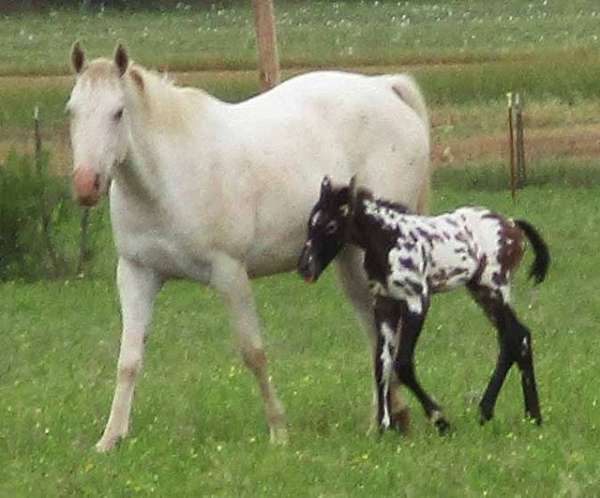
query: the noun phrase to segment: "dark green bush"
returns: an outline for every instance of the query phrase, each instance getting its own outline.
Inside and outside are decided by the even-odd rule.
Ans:
[[[78,264],[81,211],[72,200],[68,184],[65,178],[48,175],[48,155],[43,155],[37,164],[31,157],[12,152],[0,166],[0,281],[17,278],[32,280],[40,278],[64,276],[74,272]]]

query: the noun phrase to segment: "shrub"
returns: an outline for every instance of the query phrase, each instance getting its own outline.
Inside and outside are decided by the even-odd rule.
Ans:
[[[46,277],[60,277],[74,272],[79,258],[80,210],[71,199],[69,188],[65,178],[48,175],[48,155],[44,153],[37,163],[30,157],[11,152],[0,166],[0,281],[15,278],[30,280]]]

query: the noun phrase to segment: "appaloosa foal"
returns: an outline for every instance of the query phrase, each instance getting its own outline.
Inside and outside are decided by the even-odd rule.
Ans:
[[[498,330],[500,351],[496,367],[480,404],[481,423],[491,419],[499,391],[512,364],[516,362],[521,370],[526,414],[540,424],[542,420],[534,374],[530,331],[518,320],[509,303],[510,277],[523,257],[525,235],[535,250],[535,259],[530,274],[538,284],[545,279],[550,260],[547,246],[533,226],[525,221],[508,219],[487,209],[478,207],[463,207],[453,212],[431,217],[409,214],[405,206],[376,198],[366,189],[361,188],[354,194],[353,180],[349,186],[333,187],[329,178],[325,177],[322,183],[320,197],[309,218],[308,235],[298,266],[299,273],[309,282],[314,282],[347,242],[365,250],[364,265],[375,302],[375,320],[378,333],[375,367],[378,403],[377,418],[381,431],[390,427],[389,383],[393,367],[402,383],[409,387],[418,398],[429,418],[441,434],[450,427],[440,407],[424,390],[416,379],[413,360],[416,343],[426,316],[432,294],[464,285]]]

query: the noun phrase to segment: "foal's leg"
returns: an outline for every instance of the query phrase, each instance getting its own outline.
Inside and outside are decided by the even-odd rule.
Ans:
[[[213,264],[211,279],[211,286],[218,290],[230,312],[233,326],[236,332],[242,357],[246,365],[256,377],[264,403],[266,416],[270,431],[271,443],[287,443],[287,435],[284,408],[269,377],[267,370],[267,359],[264,351],[255,304],[249,279],[245,269],[240,262],[225,255],[220,255]]]
[[[525,415],[535,420],[538,425],[542,424],[542,419],[534,371],[533,360],[532,341],[530,332],[517,318],[513,310],[509,305],[505,305],[505,320],[507,327],[511,332],[510,348],[519,368],[521,372],[521,381],[525,407]]]
[[[428,309],[428,302],[423,302],[420,311],[412,311],[405,301],[401,303],[401,331],[398,351],[395,366],[400,381],[408,387],[416,396],[420,402],[427,416],[437,429],[440,434],[446,433],[449,429],[450,425],[443,415],[441,407],[426,393],[416,378],[414,363],[414,355],[416,344],[424,323]]]
[[[361,251],[354,247],[346,246],[335,259],[339,280],[355,310],[363,327],[367,332],[373,348],[372,353],[375,359],[378,333],[374,325],[373,316],[373,296],[369,290],[366,275],[362,266],[363,256]],[[392,375],[390,384],[391,422],[391,427],[404,432],[408,431],[410,420],[410,412],[399,388],[398,380],[396,375]],[[377,388],[375,384],[373,400],[374,414],[373,419],[377,425]]]
[[[532,417],[539,425],[542,421],[534,372],[532,353],[531,336],[529,331],[524,325],[520,323],[511,307],[504,301],[501,292],[476,284],[470,284],[469,289],[474,298],[484,310],[487,316],[497,329],[500,350],[495,369],[480,403],[480,419],[482,424],[492,418],[498,395],[508,372],[516,361],[521,371],[521,380],[525,403],[526,415]]]
[[[393,364],[395,359],[398,346],[398,323],[400,316],[400,307],[398,301],[384,297],[377,297],[375,302],[374,313],[377,333],[374,360],[374,375],[377,404],[377,422],[380,431],[387,430],[391,425],[391,401],[390,396],[391,380],[394,376]]]
[[[112,449],[119,440],[127,435],[129,427],[129,422],[136,377],[141,367],[143,354],[145,336],[151,320],[154,299],[161,286],[161,282],[157,274],[153,271],[121,258],[118,263],[117,276],[117,283],[120,296],[122,315],[122,334],[117,373],[117,382],[109,418],[103,434],[96,446],[97,450],[103,452]]]

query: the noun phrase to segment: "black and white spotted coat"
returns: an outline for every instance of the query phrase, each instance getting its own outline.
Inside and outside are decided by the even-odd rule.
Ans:
[[[452,212],[433,217],[409,214],[403,206],[367,197],[359,196],[356,207],[354,232],[360,232],[361,244],[366,250],[365,265],[372,293],[404,301],[412,313],[421,313],[425,302],[431,294],[449,290],[473,281],[508,302],[510,297],[510,274],[520,259],[524,248],[522,234],[513,221],[484,208],[476,207],[463,207]]]

